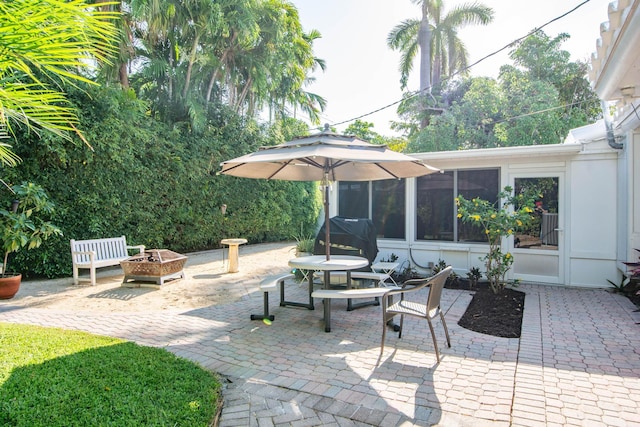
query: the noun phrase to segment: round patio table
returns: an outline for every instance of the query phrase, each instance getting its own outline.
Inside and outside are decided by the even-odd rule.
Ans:
[[[342,255],[332,255],[328,261],[325,255],[314,255],[310,256],[300,257],[289,260],[289,266],[298,269],[318,271],[323,271],[325,288],[328,288],[330,284],[330,271],[346,271],[347,275],[347,283],[350,284],[351,280],[351,275],[350,271],[356,269],[368,266],[369,262],[368,259],[362,257]],[[324,299],[324,310],[325,332],[331,332],[330,318],[331,312],[331,299]],[[313,308],[313,299],[311,295],[313,291],[313,274],[309,274],[309,305]]]

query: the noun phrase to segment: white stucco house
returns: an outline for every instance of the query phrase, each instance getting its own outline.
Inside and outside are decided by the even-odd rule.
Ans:
[[[378,228],[379,258],[387,258],[393,253],[404,266],[410,265],[420,271],[443,259],[463,276],[473,266],[483,267],[481,259],[488,250],[487,244],[456,219],[454,197],[459,194],[490,198],[507,185],[514,187],[533,180],[544,183],[548,189],[541,203],[536,228],[526,236],[506,238],[502,247],[513,253],[515,261],[509,278],[545,284],[588,287],[608,287],[607,279],[618,283],[626,269],[622,262],[637,260],[640,253],[633,248],[640,248],[640,0],[620,0],[609,5],[608,21],[601,25],[601,35],[592,58],[589,78],[595,91],[606,104],[602,109],[616,111],[613,116],[588,126],[572,130],[562,144],[413,154],[427,163],[441,169],[443,173],[395,182],[339,183],[332,191],[332,215],[371,217]]]

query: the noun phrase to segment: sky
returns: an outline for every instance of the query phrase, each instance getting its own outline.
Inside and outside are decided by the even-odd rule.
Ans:
[[[387,48],[386,39],[392,28],[406,19],[420,17],[420,8],[410,0],[291,0],[299,12],[299,17],[305,31],[316,29],[323,35],[313,43],[315,56],[325,60],[327,70],[314,72],[315,82],[304,89],[326,98],[328,105],[322,115],[322,123],[330,123],[339,132],[344,132],[349,123],[339,124],[380,109],[377,113],[365,116],[361,120],[374,123],[374,131],[386,136],[398,135],[390,127],[390,121],[397,120],[396,105],[383,108],[402,99],[399,66],[400,54]],[[473,63],[573,9],[586,0],[476,0],[494,9],[494,21],[487,26],[470,26],[464,28],[458,33],[469,53],[468,64]],[[595,51],[601,23],[607,21],[609,0],[589,0],[573,12],[543,28],[547,36],[554,37],[563,31],[571,36],[562,45],[562,49],[570,51],[572,60],[588,60]],[[508,57],[509,48],[470,68],[471,75],[497,77],[500,66],[511,63]],[[419,64],[415,62],[408,89],[413,92],[418,89],[418,76]],[[445,0],[445,11],[456,5],[473,2],[475,0]]]

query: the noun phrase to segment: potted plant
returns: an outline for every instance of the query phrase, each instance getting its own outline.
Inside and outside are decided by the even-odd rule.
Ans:
[[[4,257],[0,279],[0,299],[10,299],[18,292],[21,280],[21,274],[8,272],[8,257],[10,253],[16,252],[23,248],[31,249],[39,247],[43,241],[54,235],[62,235],[60,229],[43,218],[52,212],[53,204],[47,196],[43,188],[32,183],[23,183],[9,188],[12,192],[13,197],[9,209],[0,209],[0,223],[1,243],[4,250]]]
[[[314,248],[315,243],[315,239],[311,236],[306,236],[302,237],[296,237],[296,247],[295,245],[296,252],[296,256],[298,257],[312,255]]]

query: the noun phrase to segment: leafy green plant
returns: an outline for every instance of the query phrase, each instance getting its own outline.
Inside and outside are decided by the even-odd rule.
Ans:
[[[436,274],[443,270],[447,267],[447,263],[444,260],[440,259],[439,259],[437,263],[432,267],[432,274]]]
[[[392,253],[387,257],[389,258],[384,258],[384,257],[379,260],[382,262],[396,262],[399,258],[396,254]]]
[[[467,278],[469,281],[469,286],[472,288],[476,286],[478,282],[482,277],[482,273],[478,267],[472,267],[467,274]]]
[[[607,280],[608,283],[612,285],[614,292],[619,293],[625,293],[625,286],[629,283],[628,281],[629,277],[623,274],[620,283],[618,284],[608,279]]]
[[[296,253],[313,253],[315,243],[315,239],[311,234],[306,236],[301,236],[295,237],[296,243]]]
[[[458,216],[463,222],[474,224],[483,229],[489,244],[489,250],[486,256],[480,259],[485,263],[485,274],[494,293],[498,293],[503,290],[506,285],[505,278],[513,263],[513,257],[511,253],[502,251],[502,239],[513,235],[515,231],[527,227],[532,219],[535,199],[542,196],[533,189],[524,189],[522,193],[512,195],[513,189],[507,185],[497,198],[503,202],[499,207],[485,200],[478,198],[468,200],[461,196],[456,197],[456,203],[458,207]]]
[[[397,270],[393,275],[394,279],[396,283],[400,284],[408,280],[421,277],[418,273],[415,268],[413,268],[407,260]]]
[[[32,183],[24,183],[11,187],[13,199],[9,210],[0,209],[0,233],[2,247],[5,253],[2,270],[2,276],[7,275],[8,257],[10,253],[16,252],[25,247],[29,250],[40,246],[43,241],[54,235],[62,235],[60,229],[44,218],[53,211],[53,204],[49,199],[43,188]]]

